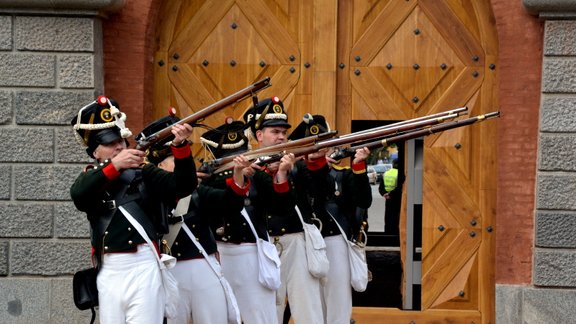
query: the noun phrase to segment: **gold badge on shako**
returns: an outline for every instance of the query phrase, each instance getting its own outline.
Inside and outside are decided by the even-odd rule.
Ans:
[[[312,125],[310,128],[310,134],[315,135],[319,134],[320,129],[319,128],[317,125]]]
[[[282,107],[278,104],[274,104],[273,109],[274,113],[279,114],[280,114],[284,111],[282,111]]]
[[[237,133],[228,133],[227,137],[230,142],[235,142],[238,136]]]
[[[103,109],[100,113],[100,117],[104,122],[108,122],[112,121],[113,118],[111,113],[110,109],[106,108],[107,109]]]

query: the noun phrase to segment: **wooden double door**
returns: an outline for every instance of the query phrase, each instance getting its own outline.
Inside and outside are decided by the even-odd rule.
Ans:
[[[278,96],[283,100],[291,123],[297,125],[305,113],[322,114],[340,134],[349,133],[353,120],[404,120],[464,106],[468,106],[471,116],[497,110],[497,45],[496,30],[489,0],[164,0],[161,6],[156,36],[157,45],[154,64],[154,118],[162,117],[169,106],[177,107],[180,116],[186,116],[207,106],[266,76],[270,76],[272,86],[260,93],[259,98]],[[494,243],[496,195],[496,122],[486,122],[426,137],[424,151],[422,233],[421,311],[410,311],[388,308],[354,308],[354,318],[359,323],[446,323],[494,323]],[[203,123],[213,126],[221,125],[227,115],[240,120],[252,101],[247,100],[231,106],[207,118]],[[202,155],[201,148],[195,145],[194,154]],[[198,144],[199,131],[193,137]]]

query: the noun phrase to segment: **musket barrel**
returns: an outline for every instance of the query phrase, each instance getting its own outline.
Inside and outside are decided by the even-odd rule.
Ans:
[[[468,107],[464,106],[465,107],[460,107],[450,110],[442,112],[424,116],[402,121],[387,125],[377,127],[356,132],[354,134],[357,134],[386,129],[393,129],[404,125],[413,123],[418,122],[431,120],[450,115],[454,118],[467,113]],[[348,134],[339,137],[346,137],[353,134]]]
[[[376,141],[339,150],[333,153],[330,157],[335,160],[339,160],[354,155],[357,149],[364,147],[371,149],[382,147],[391,144],[429,135],[451,129],[466,126],[481,121],[493,118],[499,117],[500,113],[498,112],[491,112],[486,114],[481,115],[461,120],[448,122],[433,126],[415,130],[389,137]]]
[[[331,147],[348,144],[361,141],[369,140],[373,138],[387,136],[392,134],[396,134],[420,128],[438,124],[445,122],[447,120],[458,117],[454,114],[449,114],[444,116],[440,116],[435,118],[424,119],[413,122],[405,123],[399,126],[390,128],[380,128],[348,134],[347,136],[343,136],[316,143],[322,147],[319,148]]]
[[[317,152],[322,149],[361,142],[395,133],[396,134],[380,140],[337,151],[329,157],[338,160],[353,155],[357,148],[366,147],[373,148],[432,134],[454,128],[465,126],[470,124],[499,116],[499,112],[493,112],[463,120],[442,122],[447,119],[454,118],[453,116],[438,117],[437,119],[423,120],[413,123],[402,125],[393,130],[387,129],[381,129],[373,131],[360,133],[353,133],[346,137],[341,137],[317,142],[312,145],[297,147],[285,150],[281,152],[276,151],[266,156],[260,156],[255,162],[259,164],[265,164],[275,162],[279,160],[286,154],[293,154],[298,157]],[[217,172],[225,169],[228,167],[220,167]]]
[[[270,78],[267,77],[251,85],[200,110],[178,121],[177,124],[188,124],[193,125],[199,121],[216,112],[247,97],[252,95],[261,90],[270,86]],[[171,135],[171,131],[172,125],[171,125],[147,137],[142,137],[137,143],[136,149],[144,151],[157,142]]]

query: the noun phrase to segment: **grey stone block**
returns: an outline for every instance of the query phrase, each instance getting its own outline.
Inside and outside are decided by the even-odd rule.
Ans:
[[[89,238],[90,230],[89,222],[85,213],[78,211],[72,202],[67,202],[65,203],[56,203],[54,212],[56,221],[55,230],[55,236],[61,238]]]
[[[92,14],[96,14],[98,12],[116,12],[125,6],[125,0],[52,0],[48,1],[44,0],[2,0],[0,3],[0,8],[19,9],[27,9],[55,12],[62,10],[65,12],[71,9],[74,11],[78,11],[82,12],[86,11]]]
[[[12,170],[11,166],[7,165],[0,165],[0,199],[5,200],[6,200],[10,199],[11,191],[11,180]]]
[[[4,305],[0,309],[0,323],[22,324],[39,323],[50,323],[50,301],[51,279],[28,279],[22,279],[0,280],[0,305]]]
[[[14,166],[15,190],[15,198],[18,200],[71,200],[69,190],[74,181],[83,168],[79,166]]]
[[[26,87],[56,87],[55,69],[56,59],[54,55],[40,54],[24,54],[0,53],[0,86],[6,86],[15,87],[19,86]]]
[[[12,115],[13,111],[12,106],[13,101],[12,98],[12,92],[8,91],[0,91],[0,124],[8,124],[13,120]]]
[[[522,324],[522,298],[523,286],[503,285],[496,285],[496,323],[518,324]]]
[[[41,237],[48,238],[53,236],[53,223],[54,213],[52,205],[44,204],[0,204],[0,237],[8,238],[9,237]]]
[[[94,60],[92,55],[66,55],[59,58],[59,84],[61,88],[94,88]]]
[[[574,271],[574,264],[576,264],[576,250],[562,250],[546,249],[536,248],[534,254],[534,262],[533,281],[535,286],[560,287],[576,287],[576,272]]]
[[[538,324],[563,323],[574,323],[574,319],[576,315],[576,291],[571,289],[543,289],[525,288],[523,295],[523,323]],[[497,322],[500,323],[507,323],[505,322]]]
[[[94,50],[94,23],[92,18],[64,17],[36,17],[16,16],[14,20],[14,40],[16,49],[22,51],[61,51],[90,52]]]
[[[546,171],[576,171],[576,152],[573,148],[576,141],[576,134],[545,134],[540,137],[539,170]]]
[[[52,279],[51,292],[51,304],[50,308],[51,318],[51,323],[90,323],[91,313],[89,310],[83,311],[78,310],[73,303],[72,284],[72,278],[59,278],[57,279]],[[96,311],[97,314],[95,323],[98,323],[98,311]]]
[[[542,92],[547,93],[572,93],[576,92],[576,58],[569,58],[563,57],[561,58],[555,57],[544,59],[543,76],[542,84],[543,88]]]
[[[542,105],[540,111],[541,111],[540,130],[542,132],[576,132],[576,96],[563,97],[559,97],[551,95],[543,95]]]
[[[544,55],[576,55],[576,22],[567,20],[547,20],[545,24],[544,49]]]
[[[0,131],[0,162],[54,162],[54,131],[50,129],[30,128],[26,129],[22,128],[13,128],[15,129],[2,128]]]
[[[536,215],[536,225],[535,242],[537,247],[576,248],[576,235],[573,234],[576,232],[576,213],[564,212],[546,212],[538,211]]]
[[[11,50],[12,48],[12,20],[10,16],[0,16],[0,50]]]
[[[95,100],[94,91],[69,92],[27,91],[17,92],[15,97],[16,121],[18,125],[65,125],[70,127],[72,119],[76,116],[81,108]]]
[[[63,240],[56,242],[45,240],[38,240],[36,241],[13,241],[12,244],[10,262],[10,272],[12,276],[23,275],[70,275],[81,269],[91,266],[90,256],[91,254],[91,247],[88,240],[74,242],[67,240]]]
[[[568,173],[558,174],[559,173],[554,174],[543,172],[538,172],[537,203],[537,209],[564,210],[576,210],[576,202],[572,198],[576,192],[576,175]]]
[[[576,3],[572,0],[522,0],[523,4],[526,10],[530,13],[536,15],[551,17],[562,17],[562,12],[568,15],[572,12],[576,11]]]
[[[576,194],[576,174],[552,174],[544,172],[538,172],[537,177],[538,184],[537,187],[537,195],[536,197],[537,209],[560,210],[576,210],[576,199],[572,199]]]
[[[82,146],[76,139],[74,135],[74,130],[70,127],[56,129],[56,160],[61,163],[79,163],[88,164],[93,163],[94,160],[89,157],[86,152],[86,147]]]
[[[0,276],[4,276],[8,275],[8,262],[9,258],[8,255],[9,247],[9,243],[5,241],[6,242],[0,242]]]

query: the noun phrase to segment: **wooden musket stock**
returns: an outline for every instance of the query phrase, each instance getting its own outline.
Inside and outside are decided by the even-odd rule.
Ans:
[[[307,137],[268,147],[261,148],[247,152],[242,153],[246,158],[254,160],[260,156],[271,153],[273,153],[295,147],[300,147],[314,144],[315,142],[333,137],[337,134],[337,131],[329,131],[329,132]],[[197,171],[210,174],[219,168],[224,169],[227,167],[232,167],[232,161],[237,155],[231,155],[209,161],[203,162]]]
[[[196,112],[177,122],[177,124],[188,124],[193,125],[210,115],[228,106],[244,99],[249,96],[253,96],[257,92],[270,86],[270,78],[267,77],[229,96],[220,100],[213,104]],[[173,125],[171,125],[147,137],[143,136],[137,143],[136,148],[143,151],[147,150],[149,147],[171,135],[171,129]]]

